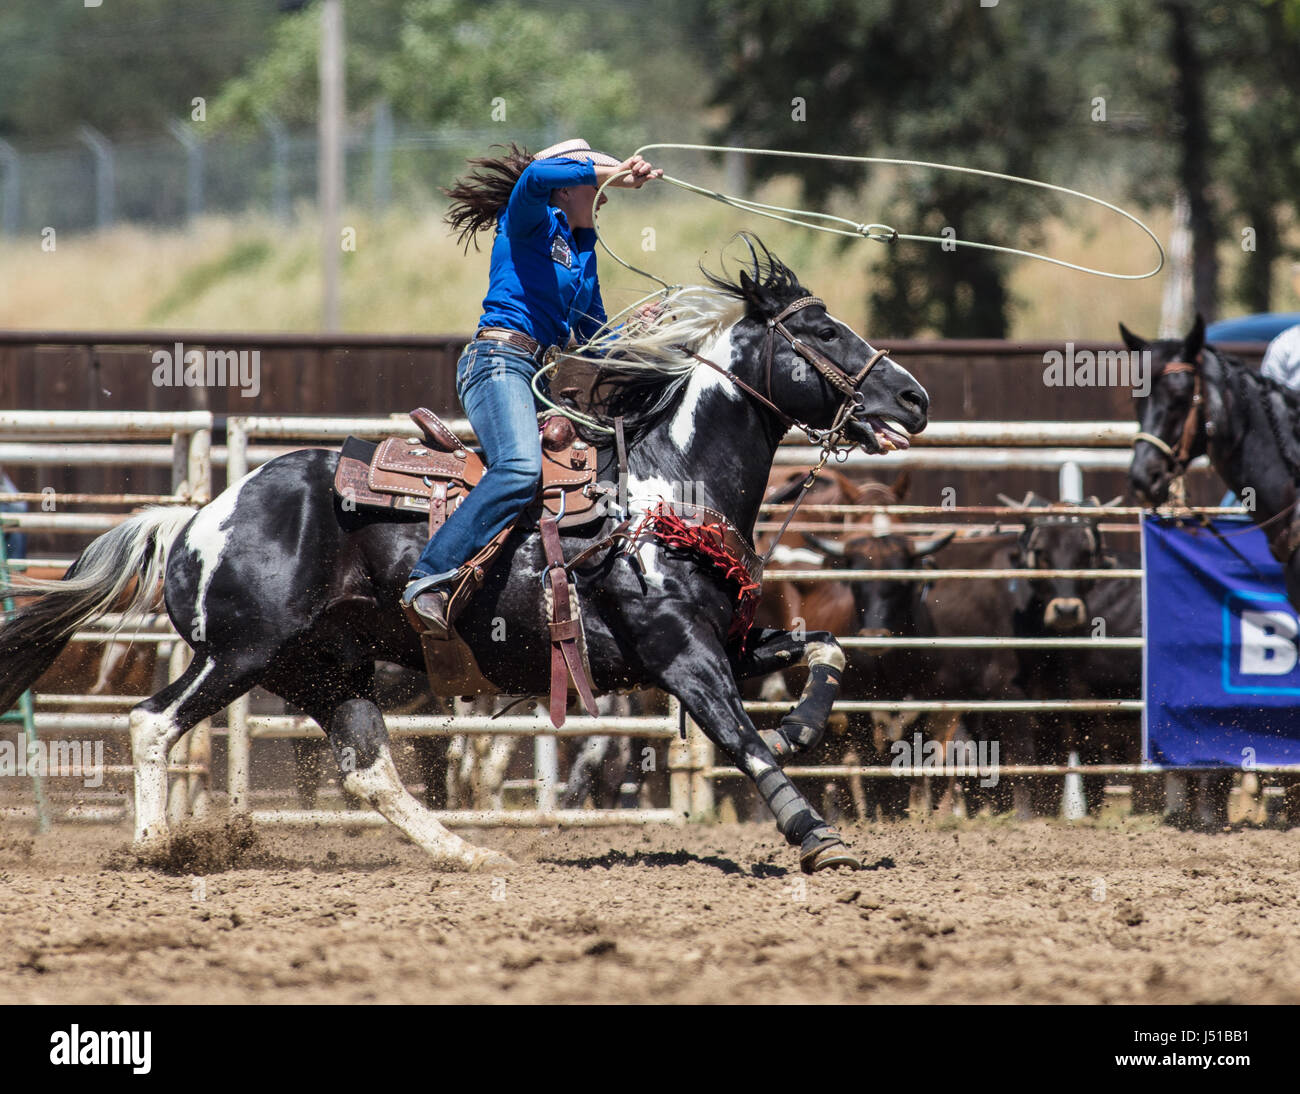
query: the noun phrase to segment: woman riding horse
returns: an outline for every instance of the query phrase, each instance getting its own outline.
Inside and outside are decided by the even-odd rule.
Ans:
[[[466,248],[479,231],[495,226],[489,285],[476,335],[458,359],[456,383],[458,397],[483,448],[486,470],[480,482],[430,540],[413,569],[401,599],[433,630],[444,634],[453,621],[448,616],[449,594],[464,564],[518,516],[534,496],[541,471],[541,451],[531,382],[549,347],[587,342],[606,321],[596,270],[594,213],[607,199],[595,189],[603,183],[635,190],[663,174],[638,155],[622,161],[591,149],[584,140],[572,140],[547,148],[531,158],[513,143],[505,156],[470,160],[483,169],[459,180],[447,193],[454,201],[447,218]]]

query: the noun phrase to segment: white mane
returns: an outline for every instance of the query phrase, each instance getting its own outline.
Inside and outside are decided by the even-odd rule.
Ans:
[[[714,340],[744,316],[745,302],[730,294],[704,285],[676,288],[658,303],[662,311],[650,324],[629,320],[619,330],[608,324],[583,346],[573,351],[572,356],[606,365],[621,371],[651,371],[670,376],[685,376],[698,364],[683,350],[697,350]]]

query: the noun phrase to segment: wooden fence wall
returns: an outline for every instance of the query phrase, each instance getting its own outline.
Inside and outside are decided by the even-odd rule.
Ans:
[[[0,331],[0,404],[1,408],[86,411],[208,409],[218,418],[213,445],[223,445],[225,416],[257,413],[326,416],[385,415],[421,405],[458,417],[453,370],[466,336],[289,335],[200,332],[48,332]],[[972,340],[892,342],[892,356],[915,374],[931,395],[933,421],[1116,420],[1134,417],[1134,401],[1129,389],[1112,387],[1048,387],[1043,382],[1044,353],[1065,348],[1063,343]],[[260,354],[259,389],[255,396],[245,396],[238,385],[193,387],[156,384],[154,354],[162,349],[174,353],[177,342],[188,349],[243,350]],[[1017,497],[1031,489],[1051,497],[1057,493],[1056,473],[1047,471],[967,472],[957,469],[914,474],[910,502],[938,505],[943,487],[954,487],[959,504],[994,504],[999,491]],[[58,492],[166,492],[166,472],[102,468],[13,468],[9,471],[21,490],[38,491],[50,485]],[[1085,473],[1085,490],[1104,498],[1126,492],[1122,473]],[[1223,488],[1205,475],[1194,489],[1194,501],[1213,504]],[[1221,347],[1257,365],[1264,346],[1251,344]],[[32,553],[70,546],[45,536],[32,536]],[[1119,348],[1116,344],[1080,342],[1075,351]],[[214,467],[214,487],[222,489],[225,471]]]

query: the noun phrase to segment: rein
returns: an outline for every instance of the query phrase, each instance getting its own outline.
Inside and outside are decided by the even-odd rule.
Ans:
[[[847,421],[847,411],[860,404],[860,395],[857,388],[877,362],[888,355],[888,350],[876,350],[860,371],[851,373],[837,362],[801,340],[789,331],[783,321],[795,312],[810,306],[825,306],[822,299],[810,295],[795,300],[775,316],[767,320],[762,355],[766,394],[762,393],[732,373],[702,355],[683,349],[690,357],[715,371],[772,411],[787,429],[794,427],[805,433],[811,443],[824,444],[829,438],[837,441]],[[809,363],[835,388],[845,395],[845,401],[829,430],[821,431],[787,414],[772,399],[772,370],[776,334],[781,335],[796,353]]]

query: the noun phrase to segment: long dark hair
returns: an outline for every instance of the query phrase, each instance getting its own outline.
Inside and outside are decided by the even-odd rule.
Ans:
[[[442,188],[442,193],[452,200],[452,204],[445,217],[446,222],[458,233],[458,241],[467,253],[471,241],[478,250],[476,235],[480,231],[494,229],[498,218],[520,176],[532,161],[528,151],[512,142],[508,145],[492,145],[503,150],[503,155],[472,158],[467,162],[476,169],[456,180],[450,188]]]

